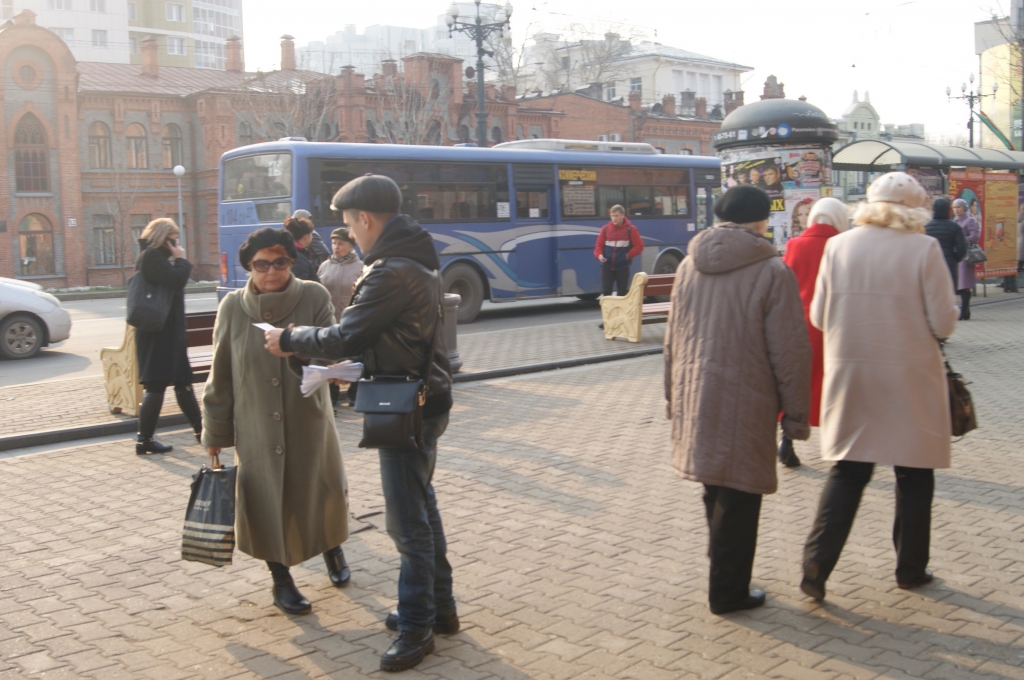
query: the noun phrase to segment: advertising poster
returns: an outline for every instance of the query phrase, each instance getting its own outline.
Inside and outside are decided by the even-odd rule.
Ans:
[[[986,277],[1012,275],[1016,273],[1017,265],[1017,251],[1016,247],[1018,204],[1019,197],[1017,176],[1009,173],[985,173],[984,218],[981,244],[989,259],[983,265]]]
[[[944,182],[943,174],[939,168],[922,168],[908,167],[906,172],[917,179],[932,200],[945,195]]]
[[[965,171],[950,171],[949,176],[949,199],[954,200],[961,197],[969,206],[969,212],[979,226],[983,226],[984,222],[981,217],[981,207],[983,203],[985,190],[984,171],[969,170]],[[979,263],[976,267],[976,273],[980,276],[984,276],[984,265]],[[984,238],[979,244],[984,251]]]
[[[812,205],[819,197],[831,194],[831,155],[829,150],[809,148],[787,148],[769,149],[761,148],[726,150],[722,152],[723,186],[725,190],[740,184],[753,184],[766,191],[772,200],[768,238],[773,240],[780,252],[784,252],[788,240],[802,233],[808,225],[808,216]]]

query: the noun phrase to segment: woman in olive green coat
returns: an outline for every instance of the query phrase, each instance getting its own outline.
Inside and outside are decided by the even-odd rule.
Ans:
[[[302,363],[295,358],[279,359],[264,350],[264,332],[252,324],[332,326],[335,316],[328,292],[321,284],[299,280],[290,273],[297,254],[292,237],[284,230],[265,228],[252,233],[239,252],[240,264],[252,273],[245,288],[229,293],[220,304],[214,330],[214,357],[203,400],[203,442],[212,457],[225,447],[235,446],[238,469],[236,497],[236,537],[239,550],[267,562],[273,576],[273,603],[289,614],[307,614],[312,607],[295,586],[287,568],[323,552],[332,582],[338,587],[347,584],[350,573],[340,546],[348,535],[347,487],[327,384],[320,385],[306,398],[300,392]]]

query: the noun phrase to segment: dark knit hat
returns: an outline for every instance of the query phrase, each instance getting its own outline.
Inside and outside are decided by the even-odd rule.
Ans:
[[[391,178],[381,175],[366,174],[347,183],[334,195],[331,208],[336,211],[351,210],[359,210],[373,213],[388,214],[398,213],[401,209],[402,197],[399,187]]]
[[[345,227],[341,227],[332,231],[331,235],[331,239],[337,239],[345,241],[351,244],[355,245],[355,242],[350,233],[349,229]]]
[[[949,219],[951,214],[951,201],[945,197],[939,197],[934,200],[933,205],[933,219]]]
[[[722,221],[743,224],[757,222],[768,219],[771,206],[771,200],[767,193],[753,185],[741,184],[730,189],[717,199],[714,205],[714,214]]]
[[[295,261],[298,256],[296,247],[292,236],[287,230],[265,227],[251,233],[239,249],[239,262],[246,271],[250,270],[251,261],[257,252],[264,249],[279,246],[283,247],[288,257]]]

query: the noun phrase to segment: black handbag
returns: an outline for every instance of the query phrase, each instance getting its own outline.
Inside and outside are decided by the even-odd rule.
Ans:
[[[985,262],[988,260],[987,256],[983,249],[978,244],[972,244],[967,247],[967,252],[963,261],[968,265],[973,265]]]
[[[962,376],[951,368],[948,359],[944,357],[944,361],[947,373],[947,378],[951,419],[951,435],[955,437],[962,437],[977,427],[976,413],[973,404],[973,399]]]
[[[183,530],[181,556],[183,560],[199,562],[217,567],[231,564],[235,541],[234,521],[235,517],[235,492],[237,467],[226,468],[220,467],[219,459],[215,458],[217,469],[203,465],[193,479]]]
[[[149,283],[140,269],[128,280],[127,291],[127,323],[140,331],[155,332],[163,330],[170,312],[173,295],[172,291],[165,286]]]
[[[426,388],[432,372],[438,336],[442,329],[442,302],[439,301],[437,319],[422,378],[411,376],[394,376],[378,375],[357,382],[354,410],[364,415],[363,437],[357,446],[363,448],[384,448],[421,450],[426,447],[423,438],[423,409],[426,399]]]

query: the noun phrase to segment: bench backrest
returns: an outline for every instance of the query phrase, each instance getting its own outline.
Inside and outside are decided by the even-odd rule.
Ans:
[[[215,310],[212,312],[200,312],[186,313],[185,318],[186,324],[187,347],[196,347],[212,345],[213,335],[213,329],[217,314]]]
[[[653,275],[649,276],[648,281],[644,289],[644,295],[649,296],[670,295],[672,290],[675,274],[664,274],[660,275]]]

